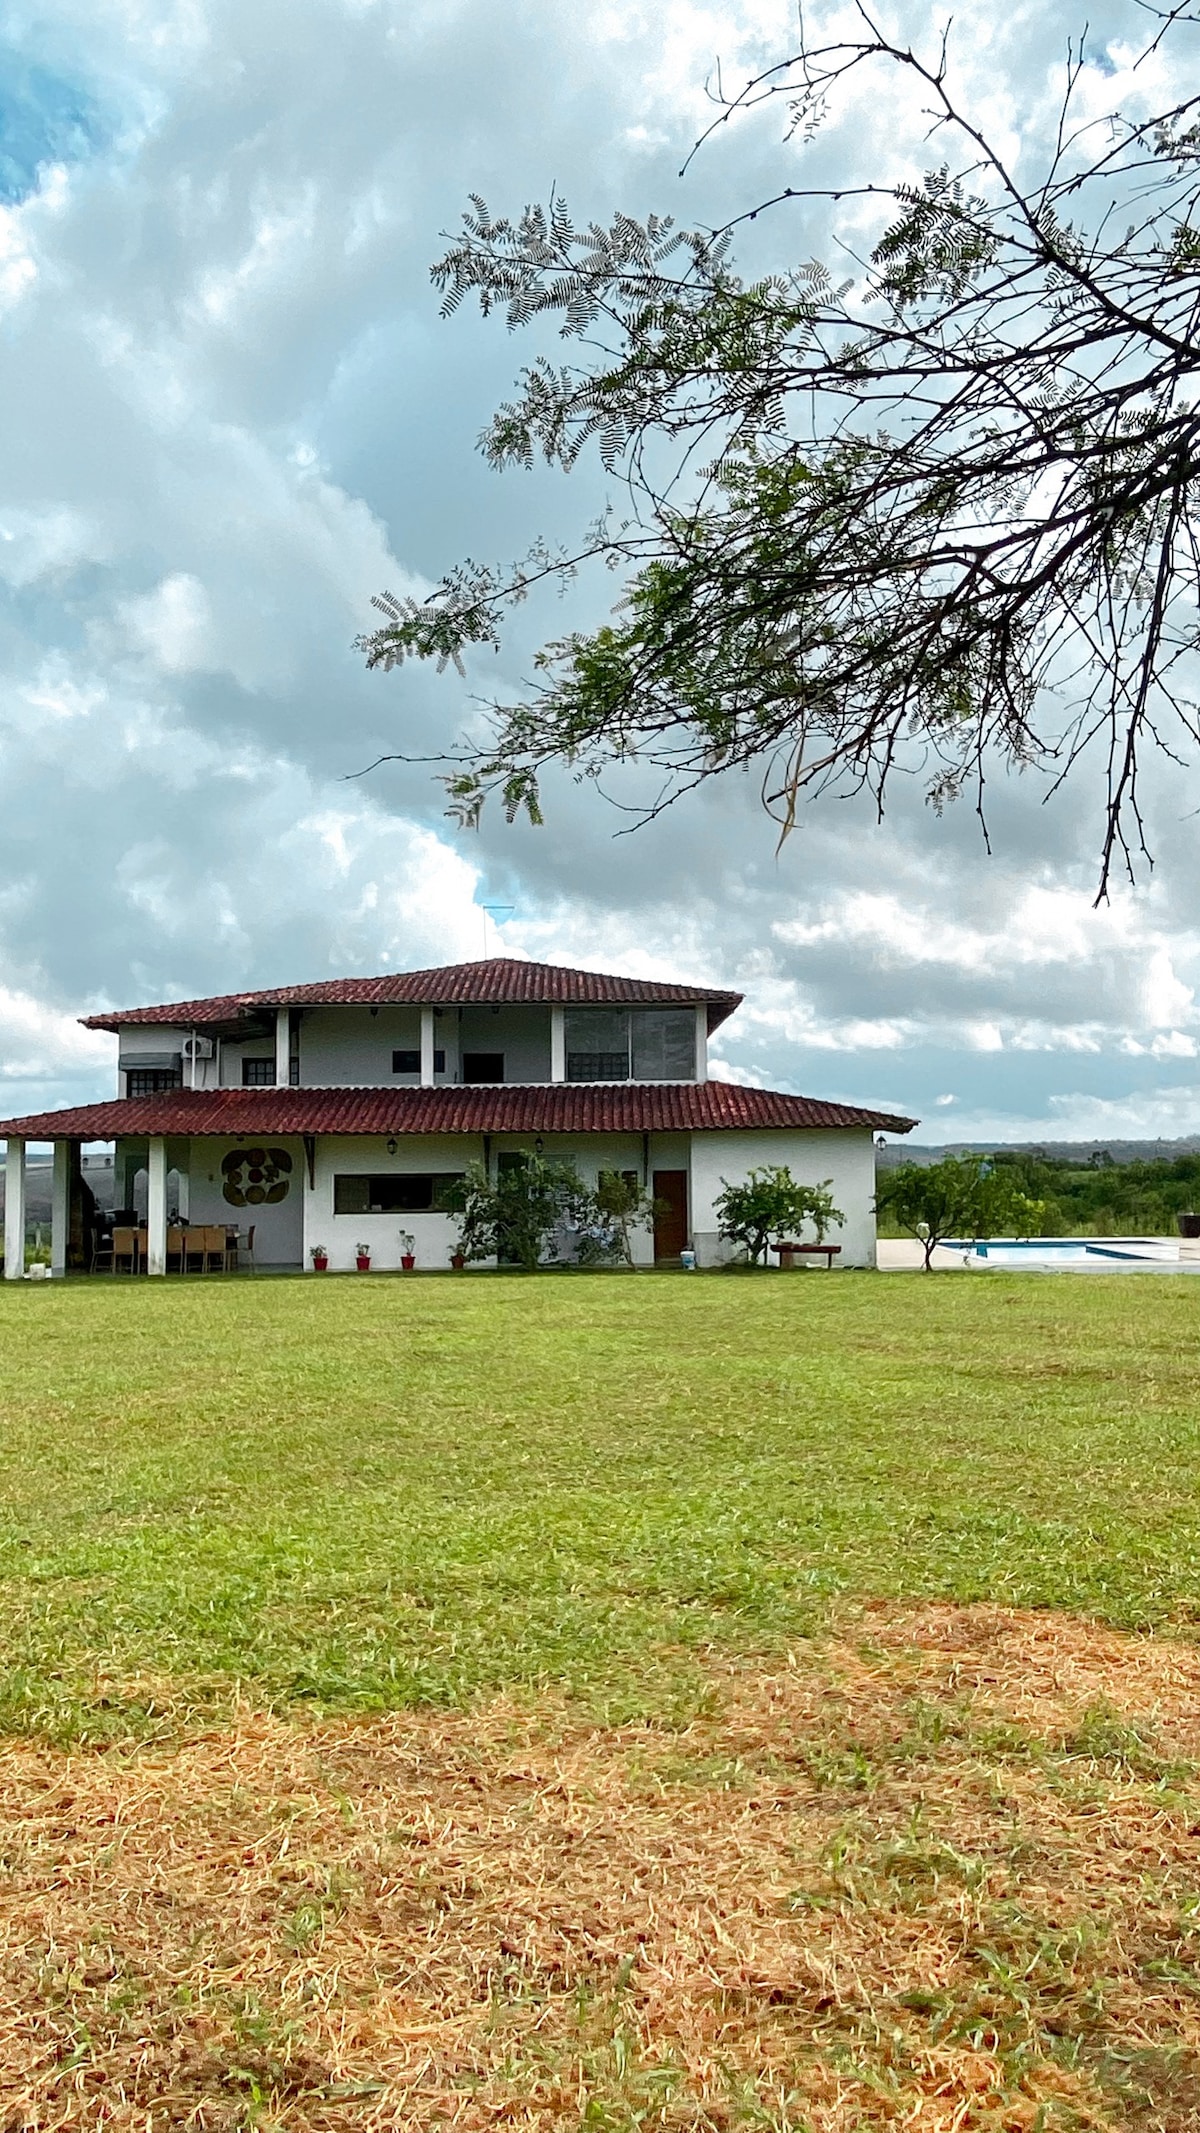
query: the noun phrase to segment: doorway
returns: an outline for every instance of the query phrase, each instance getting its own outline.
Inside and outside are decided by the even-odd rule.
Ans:
[[[688,1243],[688,1179],[686,1170],[656,1170],[653,1174],[653,1195],[656,1205],[654,1220],[654,1256],[656,1264],[677,1261]]]

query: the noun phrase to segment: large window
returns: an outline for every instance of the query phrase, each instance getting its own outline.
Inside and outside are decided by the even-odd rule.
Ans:
[[[445,1211],[447,1192],[460,1181],[462,1173],[414,1174],[339,1174],[334,1177],[334,1214],[356,1215],[374,1213]]]
[[[696,1070],[696,1018],[693,1010],[664,1009],[636,1011],[631,1014],[632,1078],[642,1081],[681,1081],[694,1079]]]
[[[270,1055],[242,1057],[242,1086],[247,1087],[261,1087],[276,1086],[276,1059]]]
[[[696,1077],[695,1016],[691,1009],[664,1009],[633,1010],[581,1009],[568,1011],[565,1018],[566,1079],[573,1082],[612,1081],[690,1081]]]
[[[421,1057],[419,1048],[393,1049],[392,1058],[392,1072],[396,1075],[419,1075],[421,1068]],[[439,1048],[434,1050],[434,1073],[445,1073],[445,1050]]]
[[[182,1087],[182,1073],[180,1068],[127,1068],[126,1073],[126,1095],[131,1098],[150,1096]]]

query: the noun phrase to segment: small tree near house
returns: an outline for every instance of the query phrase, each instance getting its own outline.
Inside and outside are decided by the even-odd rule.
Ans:
[[[737,1185],[721,1179],[722,1191],[713,1202],[721,1235],[730,1241],[744,1245],[751,1263],[765,1262],[770,1240],[798,1239],[806,1222],[812,1222],[816,1243],[822,1243],[829,1228],[844,1221],[844,1214],[832,1204],[831,1179],[815,1186],[798,1183],[785,1165],[767,1165],[750,1171],[744,1181]]]
[[[1017,1179],[982,1155],[949,1156],[928,1167],[906,1162],[880,1178],[877,1188],[877,1210],[922,1242],[925,1271],[930,1271],[934,1249],[948,1238],[999,1235],[1028,1236],[1036,1232],[1045,1214],[1044,1203],[1021,1192]]]
[[[594,1198],[597,1220],[592,1239],[595,1257],[610,1261],[619,1260],[632,1269],[635,1263],[632,1248],[634,1231],[650,1229],[658,1204],[638,1178],[636,1172],[601,1169],[599,1173]],[[581,1259],[591,1256],[581,1242]]]

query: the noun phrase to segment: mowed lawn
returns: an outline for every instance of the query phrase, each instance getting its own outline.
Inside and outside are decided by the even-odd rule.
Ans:
[[[0,2126],[85,2133],[409,2133],[898,2133],[1195,2133],[1200,2117],[1200,1502],[1196,1384],[1200,1285],[1172,1277],[804,1276],[254,1279],[1,1288]]]
[[[1200,1287],[1183,1278],[805,1275],[786,1277],[333,1278],[83,1283],[0,1291],[0,1634],[5,1654],[0,1729],[99,1738],[173,1729],[233,1701],[362,1711],[465,1703],[484,1690],[553,1687],[613,1720],[692,1708],[708,1651],[776,1652],[865,1598],[940,1597],[1061,1608],[1132,1628],[1188,1617],[1200,1606]]]

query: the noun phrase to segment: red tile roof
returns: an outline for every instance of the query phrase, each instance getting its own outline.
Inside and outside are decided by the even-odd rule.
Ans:
[[[178,1090],[0,1121],[0,1135],[37,1140],[100,1140],[143,1135],[258,1137],[302,1134],[375,1135],[513,1133],[618,1133],[634,1131],[853,1129],[905,1133],[917,1122],[910,1118],[799,1096],[709,1081],[701,1084],[583,1084],[447,1086],[431,1089],[331,1088],[222,1089],[209,1092]]]
[[[230,1023],[276,1007],[327,1004],[576,1004],[707,1005],[709,1029],[714,1030],[741,1003],[741,993],[605,974],[511,959],[496,959],[372,977],[349,978],[102,1013],[82,1018],[84,1027],[114,1031],[127,1024],[163,1024],[188,1029]]]

